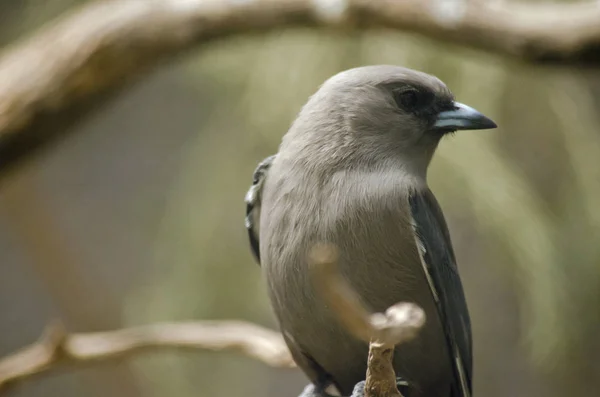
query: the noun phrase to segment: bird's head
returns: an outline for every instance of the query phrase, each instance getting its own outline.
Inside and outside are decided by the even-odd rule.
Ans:
[[[495,129],[496,124],[478,111],[457,101],[444,83],[434,76],[402,67],[382,65],[361,67],[342,72],[328,79],[311,98],[300,113],[283,143],[309,151],[318,151],[323,159],[342,160],[365,164],[393,158],[403,161],[410,167],[425,171],[440,140],[444,135],[458,130]]]

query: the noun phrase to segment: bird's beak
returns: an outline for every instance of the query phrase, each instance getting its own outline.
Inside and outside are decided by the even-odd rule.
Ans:
[[[454,102],[454,109],[440,112],[434,124],[434,129],[445,130],[468,130],[491,129],[497,127],[496,123],[475,109],[459,102]]]

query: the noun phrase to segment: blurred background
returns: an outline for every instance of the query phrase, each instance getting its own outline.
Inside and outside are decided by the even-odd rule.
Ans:
[[[61,318],[72,331],[95,331],[168,320],[217,319],[237,318],[275,327],[258,267],[252,260],[244,227],[244,196],[257,162],[276,151],[279,141],[303,103],[325,79],[339,71],[358,65],[392,63],[422,70],[443,79],[461,101],[476,107],[499,123],[498,130],[460,133],[442,142],[430,170],[430,183],[448,218],[473,320],[476,395],[488,397],[563,396],[593,396],[600,388],[600,115],[600,72],[526,66],[484,53],[462,49],[403,33],[383,31],[347,35],[291,29],[260,37],[239,37],[209,45],[160,70],[128,90],[78,127],[78,131],[23,167],[0,191],[0,357],[34,341],[51,318]],[[296,370],[275,370],[238,354],[198,352],[145,354],[123,361],[60,371],[20,384],[6,394],[24,397],[126,396],[130,397],[297,396],[308,381]],[[0,0],[0,46],[6,45],[84,0]]]

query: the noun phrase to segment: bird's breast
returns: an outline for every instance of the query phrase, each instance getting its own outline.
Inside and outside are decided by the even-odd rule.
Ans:
[[[286,302],[286,307],[302,311],[305,306],[318,304],[307,273],[307,253],[314,244],[326,242],[336,245],[340,253],[339,269],[356,290],[374,310],[384,310],[400,297],[407,297],[421,289],[426,281],[423,274],[412,228],[408,199],[408,192],[412,185],[402,175],[380,172],[338,172],[325,181],[312,179],[307,175],[293,177],[272,172],[265,187],[261,215],[261,256],[269,284],[276,301]]]
[[[403,359],[397,364],[435,378],[435,371],[442,371],[436,352],[443,351],[443,342],[434,304],[422,266],[412,229],[408,198],[409,185],[402,179],[387,175],[338,175],[323,183],[315,183],[311,179],[289,178],[271,174],[265,187],[261,215],[261,229],[260,250],[272,304],[282,329],[289,333],[305,351],[325,368],[349,384],[360,381],[366,367],[366,344],[355,339],[347,333],[314,290],[308,273],[307,253],[314,244],[321,242],[333,243],[339,250],[339,270],[368,307],[375,311],[385,311],[389,306],[402,301],[415,302],[424,309],[427,317],[427,325],[417,340],[404,348]],[[423,354],[427,359],[415,359]]]

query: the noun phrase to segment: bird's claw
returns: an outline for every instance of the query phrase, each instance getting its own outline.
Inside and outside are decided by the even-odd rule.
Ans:
[[[305,387],[303,391],[300,395],[299,397],[336,397],[330,395],[320,388],[318,388],[313,384],[311,383]]]

